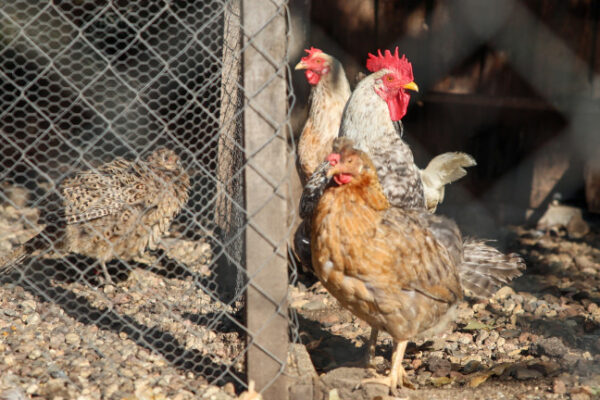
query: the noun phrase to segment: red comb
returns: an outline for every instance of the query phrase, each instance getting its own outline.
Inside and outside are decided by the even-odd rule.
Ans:
[[[328,155],[326,159],[330,164],[332,166],[333,166],[337,165],[340,161],[341,157],[340,154],[336,153],[332,153]]]
[[[398,51],[398,47],[396,47],[393,55],[389,50],[385,50],[383,56],[380,49],[377,56],[370,53],[369,52],[366,64],[367,69],[371,72],[376,72],[382,69],[388,69],[396,72],[407,79],[411,82],[414,80],[412,68],[412,64],[407,59],[404,54],[400,59]]]
[[[315,48],[311,46],[311,47],[312,48],[303,50],[309,54],[301,59],[302,61],[306,61],[310,60],[313,56],[319,53],[322,53],[322,50]]]

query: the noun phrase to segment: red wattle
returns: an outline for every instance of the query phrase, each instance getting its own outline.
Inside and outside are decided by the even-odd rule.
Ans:
[[[309,69],[305,70],[305,76],[309,84],[314,85],[316,85],[319,81],[321,77],[320,75]]]
[[[351,174],[341,173],[342,174],[334,175],[334,177],[333,177],[335,182],[339,185],[347,184],[348,183],[352,180],[352,176]]]
[[[407,111],[408,104],[410,99],[410,95],[402,90],[400,90],[397,96],[394,96],[387,99],[387,103],[390,115],[392,121],[398,121],[402,119],[406,115]]]

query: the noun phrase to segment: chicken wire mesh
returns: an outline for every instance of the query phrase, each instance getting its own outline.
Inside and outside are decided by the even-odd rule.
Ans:
[[[0,304],[0,345],[4,358],[0,371],[2,388],[20,387],[29,394],[49,398],[58,397],[118,398],[147,391],[190,398],[231,381],[238,387],[246,386],[245,358],[248,348],[244,314],[244,293],[251,281],[244,269],[244,235],[247,218],[244,206],[244,156],[243,125],[244,101],[257,93],[244,93],[242,78],[243,41],[252,42],[253,37],[242,37],[239,1],[68,1],[0,1],[0,184],[0,259],[9,260],[15,249],[42,231],[39,244],[3,282]],[[273,18],[285,16],[285,2],[274,4]],[[275,60],[279,77],[286,67],[286,58]],[[275,135],[285,134],[286,122],[277,125]],[[141,216],[155,213],[152,223]],[[189,175],[189,190],[185,189],[185,174]],[[136,237],[139,244],[124,249]],[[270,238],[276,243],[286,242],[285,238]],[[159,153],[164,147],[174,153]]]

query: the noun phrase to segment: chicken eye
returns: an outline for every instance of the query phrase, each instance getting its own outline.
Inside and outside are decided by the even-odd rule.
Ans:
[[[394,77],[391,75],[387,75],[387,78],[386,76],[387,81],[391,81],[390,82],[394,80]]]
[[[323,61],[320,59],[316,59],[315,61],[316,63],[320,63]]]

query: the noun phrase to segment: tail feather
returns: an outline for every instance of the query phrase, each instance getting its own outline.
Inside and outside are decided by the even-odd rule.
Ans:
[[[487,245],[485,241],[469,238],[464,241],[463,248],[464,259],[459,268],[459,273],[463,288],[468,296],[479,298],[489,298],[503,285],[508,283],[513,279],[521,275],[525,268],[525,264],[521,256],[516,253],[505,254],[491,246]]]
[[[477,164],[475,159],[471,155],[460,152],[447,152],[434,157],[429,163],[423,172],[426,176],[434,176],[436,177],[432,180],[441,186],[451,183],[463,177],[467,174],[465,168],[473,166]]]
[[[50,243],[47,237],[42,232],[21,245],[14,249],[4,257],[0,258],[0,275],[10,274],[14,270],[24,261],[26,257],[39,250],[45,250],[50,247]]]
[[[8,274],[14,270],[18,265],[22,263],[28,254],[25,249],[25,245],[21,245],[2,258],[0,258],[0,275]]]
[[[294,244],[293,249],[296,256],[300,262],[302,266],[305,271],[311,271],[313,270],[312,266],[310,238],[310,219],[304,219],[297,229],[294,236]]]
[[[465,176],[467,173],[464,168],[476,165],[475,159],[468,154],[460,152],[448,152],[439,155],[432,159],[424,170],[420,170],[421,179],[422,181],[428,210],[433,213],[436,209],[438,204],[443,201],[445,193],[445,185],[453,182]]]

